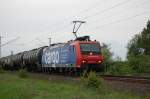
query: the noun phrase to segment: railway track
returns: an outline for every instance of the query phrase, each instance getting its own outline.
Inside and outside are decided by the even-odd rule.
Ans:
[[[115,81],[120,81],[125,82],[136,83],[145,84],[149,84],[150,86],[150,77],[141,77],[127,76],[120,76],[106,75],[97,75],[103,78],[104,80]]]
[[[150,77],[145,77],[131,76],[121,76],[107,75],[98,75],[96,76],[101,77],[105,80],[110,81],[118,81],[126,83],[130,82],[128,83],[135,83],[144,84],[148,84],[150,87]],[[52,74],[48,75],[50,74],[43,74],[43,76],[46,75],[52,77],[53,78],[57,77],[55,78],[63,78],[61,79],[65,78],[63,79],[67,78],[68,80],[71,79],[78,80],[79,82],[80,78],[79,76],[71,75],[65,75],[57,73]]]

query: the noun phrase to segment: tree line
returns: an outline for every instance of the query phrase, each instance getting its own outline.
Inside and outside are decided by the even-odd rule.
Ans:
[[[118,60],[114,60],[112,57],[113,55],[110,51],[110,46],[106,44],[103,44],[102,47],[102,52],[104,56],[104,60],[103,64],[105,68],[104,71],[104,73],[119,75],[123,75],[138,74],[146,74],[150,75],[150,21],[148,21],[146,26],[141,32],[137,34],[128,42],[127,47],[127,60],[125,61],[123,61],[119,58],[116,59]]]

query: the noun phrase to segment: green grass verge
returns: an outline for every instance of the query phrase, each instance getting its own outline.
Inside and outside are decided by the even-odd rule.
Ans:
[[[0,74],[0,99],[150,99],[150,96],[138,96],[134,94],[122,92],[114,91],[110,91],[103,93],[101,88],[101,91],[93,89],[83,87],[80,83],[76,83],[68,81],[52,81],[36,79],[30,78],[31,77],[25,78],[21,78],[14,74],[13,75],[10,73],[2,73],[4,74]]]

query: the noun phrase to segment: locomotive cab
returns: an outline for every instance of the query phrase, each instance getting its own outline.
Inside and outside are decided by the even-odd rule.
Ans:
[[[96,41],[91,41],[89,38],[88,36],[88,38],[83,40],[84,39],[80,40],[74,42],[76,42],[75,46],[76,44],[77,54],[77,67],[79,68],[83,68],[84,71],[85,69],[85,68],[89,70],[93,70],[98,71],[102,69],[103,69],[101,64],[102,64],[103,59],[101,51],[100,43]]]

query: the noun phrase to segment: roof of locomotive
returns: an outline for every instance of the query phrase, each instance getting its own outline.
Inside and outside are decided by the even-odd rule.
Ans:
[[[64,46],[70,44],[68,43],[53,43],[55,44],[51,44],[51,45],[47,47],[52,48],[56,48]]]
[[[93,42],[90,38],[90,36],[81,36],[83,37],[79,37],[74,40],[67,41],[70,43],[99,43],[99,42],[95,40]]]
[[[47,47],[52,48],[56,48],[65,46],[74,44],[79,43],[99,43],[99,42],[95,40],[96,41],[83,41],[75,40],[71,40],[65,43],[56,43],[52,44],[49,46]]]

